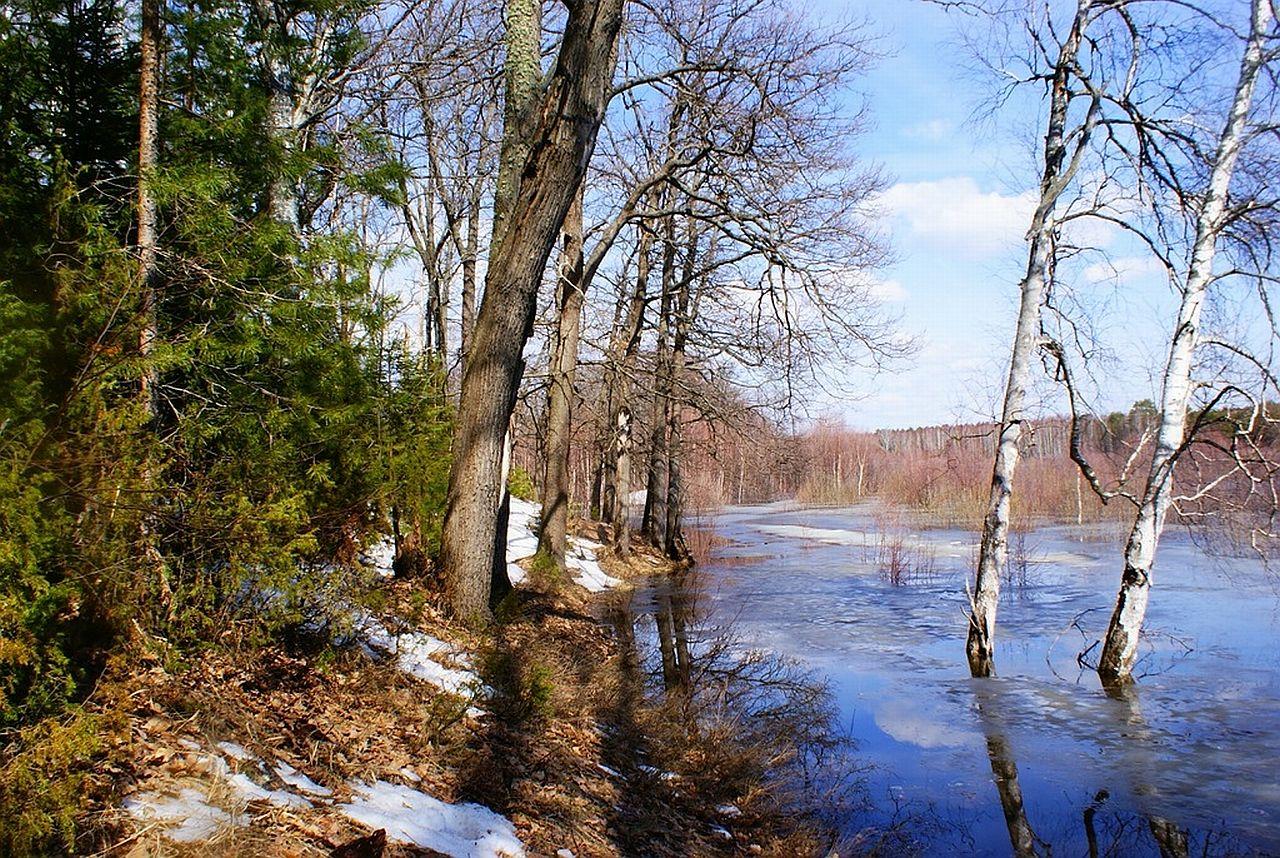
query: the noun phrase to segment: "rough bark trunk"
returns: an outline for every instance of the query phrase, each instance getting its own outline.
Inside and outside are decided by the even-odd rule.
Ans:
[[[1177,320],[1164,373],[1160,409],[1160,423],[1146,487],[1124,550],[1124,568],[1120,588],[1098,665],[1099,675],[1106,685],[1130,681],[1149,597],[1155,555],[1173,494],[1174,468],[1186,434],[1188,405],[1193,387],[1191,375],[1200,332],[1201,313],[1212,278],[1217,239],[1225,222],[1228,190],[1244,140],[1256,83],[1264,62],[1264,48],[1274,17],[1270,0],[1252,0],[1251,24],[1231,107],[1218,141],[1204,199],[1196,220],[1196,230]]]
[[[532,328],[538,287],[551,249],[584,174],[607,103],[624,0],[587,0],[571,5],[558,58],[531,124],[529,153],[506,225],[492,246],[484,293],[476,322],[467,368],[463,376],[441,547],[446,587],[453,614],[469,622],[488,620],[493,573],[502,568],[505,543],[493,539],[503,492],[501,465],[503,442],[524,367],[522,353]],[[524,133],[510,127],[504,133]]]
[[[693,317],[692,290],[698,258],[699,233],[697,220],[690,217],[682,273],[673,305],[674,313],[666,416],[667,426],[667,495],[663,550],[670,559],[680,560],[686,557],[682,530],[683,496],[682,466],[683,410],[681,398],[675,394],[681,385],[685,364],[685,352]]]
[[[505,0],[504,13],[506,56],[504,66],[504,122],[495,192],[491,246],[499,243],[506,228],[521,184],[525,164],[533,143],[529,127],[536,109],[543,72],[541,54],[542,22],[542,5],[540,0]]]
[[[999,435],[981,541],[978,566],[969,622],[966,649],[971,671],[975,677],[988,676],[994,672],[993,649],[1001,578],[1007,563],[1009,522],[1014,478],[1019,459],[1026,392],[1032,378],[1033,362],[1040,342],[1041,314],[1052,241],[1053,211],[1076,165],[1067,166],[1066,126],[1071,95],[1068,83],[1095,0],[1079,0],[1071,29],[1062,45],[1055,67],[1044,147],[1044,164],[1039,201],[1028,234],[1030,242],[1026,271],[1020,286],[1020,305],[1000,421]]]
[[[468,213],[465,246],[461,261],[461,289],[460,312],[459,353],[460,374],[465,372],[470,344],[475,321],[477,266],[479,251],[480,211],[481,202],[479,192],[471,197]]]
[[[627,305],[619,315],[623,320],[616,332],[609,349],[608,436],[605,445],[602,497],[602,516],[611,526],[611,547],[623,557],[630,553],[632,459],[633,429],[631,398],[633,388],[632,379],[636,366],[647,298],[653,232],[647,224],[641,223],[637,252],[637,273]]]
[[[546,448],[539,549],[549,555],[558,568],[564,569],[569,505],[568,476],[574,384],[584,295],[583,270],[583,227],[582,194],[580,189],[565,219],[557,285],[558,322],[551,348],[551,375],[547,409]]]
[[[665,540],[667,489],[667,413],[669,405],[671,381],[670,372],[670,322],[675,286],[675,272],[676,254],[673,217],[668,216],[664,222],[660,307],[655,355],[656,363],[654,396],[651,420],[646,482],[646,497],[641,530],[642,534],[652,545],[660,550],[665,549]]]

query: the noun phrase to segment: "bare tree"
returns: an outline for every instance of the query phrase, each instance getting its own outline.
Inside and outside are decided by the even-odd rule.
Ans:
[[[521,352],[531,333],[538,288],[549,254],[584,175],[611,92],[617,37],[623,14],[623,0],[579,0],[570,4],[559,51],[549,77],[538,84],[538,93],[526,122],[504,128],[504,135],[519,135],[529,155],[521,160],[520,181],[491,246],[485,289],[477,319],[470,359],[463,377],[443,533],[442,556],[450,604],[455,615],[472,622],[489,617],[495,569],[505,576],[501,541],[496,537],[504,488],[502,478],[504,443],[524,367]]]
[[[1180,303],[1163,377],[1155,447],[1146,481],[1124,552],[1124,572],[1098,665],[1099,674],[1105,683],[1124,682],[1131,677],[1149,597],[1156,551],[1174,495],[1174,471],[1197,427],[1188,427],[1188,411],[1194,390],[1193,370],[1197,349],[1202,343],[1202,316],[1211,285],[1215,282],[1214,258],[1223,231],[1239,214],[1231,211],[1229,192],[1240,155],[1251,134],[1249,119],[1255,88],[1275,56],[1275,15],[1271,0],[1251,0],[1249,28],[1230,105],[1209,164],[1209,176],[1194,216],[1194,237],[1186,273],[1180,288]]]
[[[1040,343],[1041,317],[1056,225],[1054,211],[1079,168],[1099,113],[1099,97],[1075,83],[1081,46],[1092,20],[1109,5],[1091,0],[1078,0],[1067,32],[1057,49],[1049,81],[1049,107],[1037,204],[1027,234],[1028,246],[1026,271],[1019,286],[1020,304],[999,426],[999,441],[993,467],[987,510],[983,524],[975,586],[971,598],[966,649],[971,670],[974,676],[989,676],[993,671],[993,648],[1001,580],[1007,563],[1010,510],[1026,412],[1026,397]],[[1078,98],[1088,101],[1087,111],[1071,125],[1071,106]]]
[[[583,227],[582,194],[580,189],[564,222],[556,288],[557,322],[550,354],[550,387],[548,392],[545,469],[542,487],[542,504],[539,547],[560,568],[564,568],[569,507],[568,464],[576,366],[583,305],[585,297],[583,279]]]

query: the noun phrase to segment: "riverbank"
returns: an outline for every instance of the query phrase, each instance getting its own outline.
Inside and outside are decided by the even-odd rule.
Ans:
[[[82,787],[91,798],[75,853],[114,855],[372,855],[389,854],[610,856],[624,854],[810,854],[823,849],[822,831],[788,812],[765,784],[766,765],[721,733],[703,733],[686,722],[671,694],[651,694],[629,636],[619,634],[614,609],[634,588],[677,572],[667,560],[640,547],[626,562],[603,551],[580,528],[576,546],[605,576],[578,571],[576,581],[538,574],[528,556],[521,560],[523,579],[492,630],[479,635],[447,621],[420,581],[386,580],[379,612],[359,616],[337,645],[237,648],[232,642],[214,642],[204,651],[177,659],[160,640],[138,640],[128,663],[145,667],[108,672],[86,707],[104,732],[96,763]],[[514,515],[512,542],[527,537]]]

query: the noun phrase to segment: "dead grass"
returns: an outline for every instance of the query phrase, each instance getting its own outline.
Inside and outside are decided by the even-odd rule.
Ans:
[[[336,803],[350,798],[348,783],[379,779],[408,784],[404,769],[422,780],[411,785],[447,802],[476,801],[510,817],[530,855],[550,855],[565,847],[578,856],[728,854],[754,843],[761,854],[800,855],[817,851],[783,813],[745,810],[766,805],[748,787],[715,775],[712,744],[700,750],[669,711],[644,698],[616,634],[599,616],[600,603],[579,588],[521,589],[502,623],[483,636],[446,623],[435,601],[409,582],[388,583],[387,611],[473,654],[484,681],[495,691],[479,721],[463,718],[464,703],[385,665],[373,664],[353,648],[238,648],[231,635],[182,661],[152,657],[105,680],[89,706],[100,714],[114,714],[126,724],[112,760],[91,774],[96,796],[80,827],[79,853],[118,856],[164,855],[321,856],[367,832],[322,803],[311,809],[282,809],[257,800],[247,804],[201,768],[199,758],[220,741],[234,741],[263,759],[286,761],[332,791]],[[175,791],[199,783],[214,804],[248,821],[194,847],[172,843],[158,826],[142,827],[118,808],[124,796],[142,790]],[[670,565],[643,547],[625,561],[605,557],[609,573],[632,581],[667,571]],[[742,819],[720,820],[714,806],[734,799],[745,803]],[[655,760],[683,775],[675,779],[656,777],[648,768]],[[716,828],[732,826],[737,840],[724,841]],[[386,854],[418,854],[397,846]],[[694,776],[702,768],[712,773],[708,781]]]

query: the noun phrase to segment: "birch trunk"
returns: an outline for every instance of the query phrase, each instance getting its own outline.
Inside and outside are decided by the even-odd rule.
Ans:
[[[1163,378],[1159,427],[1146,487],[1125,547],[1122,580],[1097,669],[1104,684],[1117,684],[1131,680],[1142,625],[1149,599],[1155,555],[1173,494],[1175,465],[1187,430],[1187,410],[1193,387],[1191,373],[1200,334],[1200,319],[1211,280],[1217,239],[1226,220],[1228,190],[1245,137],[1255,86],[1264,64],[1264,46],[1274,15],[1270,0],[1252,0],[1250,33],[1244,50],[1232,104],[1218,141],[1204,200],[1197,216],[1195,236],[1180,305]]]
[[[1007,563],[1009,522],[1015,472],[1018,466],[1027,389],[1032,377],[1033,363],[1040,341],[1041,314],[1054,225],[1052,216],[1057,202],[1070,179],[1076,165],[1067,166],[1066,126],[1071,98],[1069,80],[1095,0],[1079,0],[1072,25],[1055,64],[1044,150],[1044,163],[1039,200],[1028,233],[1030,243],[1026,271],[1020,285],[1020,303],[999,429],[999,436],[982,536],[966,648],[972,674],[976,677],[989,676],[994,672],[993,649],[1001,578]]]
[[[149,361],[157,335],[156,304],[159,287],[158,273],[157,206],[152,186],[158,163],[159,141],[158,123],[159,111],[159,62],[162,33],[160,0],[145,0],[141,3],[138,178],[137,195],[137,246],[139,266],[140,314],[139,353],[143,367],[140,382],[140,392],[149,416],[154,420],[157,413],[155,369]]]
[[[564,569],[568,517],[569,495],[567,481],[570,449],[572,409],[582,310],[584,301],[583,264],[583,226],[582,195],[581,188],[565,219],[557,285],[558,322],[551,349],[551,376],[547,410],[547,444],[543,485],[539,550],[548,554],[560,569]]]
[[[529,154],[520,173],[524,178],[509,208],[506,224],[492,245],[486,280],[461,391],[442,538],[442,556],[446,589],[453,614],[469,623],[488,620],[494,577],[505,579],[505,542],[496,531],[504,492],[501,470],[504,443],[524,367],[522,352],[532,330],[538,288],[553,245],[585,173],[608,100],[624,0],[585,0],[570,6],[558,58],[529,124]],[[503,135],[525,132],[508,127]]]

